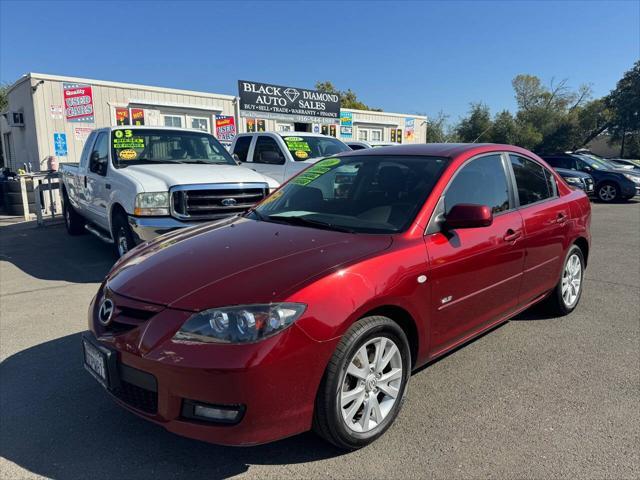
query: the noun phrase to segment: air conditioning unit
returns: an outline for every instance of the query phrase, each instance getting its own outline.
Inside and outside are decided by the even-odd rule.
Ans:
[[[22,112],[8,112],[7,119],[8,124],[9,126],[18,127],[24,127],[24,116]]]

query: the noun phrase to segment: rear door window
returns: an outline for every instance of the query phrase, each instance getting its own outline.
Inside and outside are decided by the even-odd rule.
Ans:
[[[523,206],[542,201],[555,196],[555,184],[551,173],[546,170],[542,165],[530,159],[521,156],[510,154],[510,160],[514,172],[520,205]]]

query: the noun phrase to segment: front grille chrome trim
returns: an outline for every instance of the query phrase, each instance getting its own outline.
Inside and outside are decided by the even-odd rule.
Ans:
[[[179,185],[170,188],[170,212],[171,216],[180,220],[216,220],[242,213],[252,207],[268,195],[269,187],[267,183],[259,182],[252,182],[248,183],[231,183]],[[209,210],[214,213],[195,215],[189,213],[189,191],[210,191],[210,194],[194,196],[192,200],[214,201],[218,199],[232,198],[244,201],[231,206],[211,206],[207,208],[203,205],[195,205],[194,211],[201,210]],[[228,193],[229,190],[238,191],[237,195]],[[176,201],[180,205],[181,211],[176,210]],[[220,191],[227,190],[227,192],[216,195],[216,191]],[[259,190],[262,192],[248,192],[244,190]]]

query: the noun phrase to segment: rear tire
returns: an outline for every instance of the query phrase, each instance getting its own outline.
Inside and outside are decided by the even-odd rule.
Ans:
[[[600,201],[607,203],[611,203],[619,200],[620,196],[620,190],[618,185],[612,182],[605,182],[597,187],[597,196]]]
[[[134,237],[125,214],[119,212],[114,215],[112,223],[112,237],[114,241],[114,252],[118,259],[135,247]]]
[[[582,251],[577,245],[572,245],[567,254],[563,267],[560,279],[558,283],[547,299],[546,306],[549,313],[555,316],[565,316],[572,312],[577,306],[580,300],[584,283],[584,275],[585,263]]]
[[[362,319],[354,324],[341,339],[323,377],[316,399],[312,429],[319,435],[340,449],[354,450],[372,443],[390,427],[401,409],[411,371],[411,356],[407,337],[398,324],[384,316],[370,316]]]
[[[63,199],[63,214],[66,228],[68,233],[73,236],[83,234],[85,231],[84,227],[85,221],[83,217],[77,213],[73,207],[70,203],[66,195]]]

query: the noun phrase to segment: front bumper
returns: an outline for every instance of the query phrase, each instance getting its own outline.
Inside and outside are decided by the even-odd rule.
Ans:
[[[117,365],[111,369],[116,372],[124,372],[125,380],[116,373],[118,389],[109,387],[109,391],[119,404],[140,416],[154,422],[179,435],[222,445],[253,445],[273,441],[311,429],[315,397],[326,365],[334,351],[337,341],[319,342],[312,340],[295,324],[278,335],[254,344],[240,345],[187,343],[172,341],[173,334],[191,313],[165,309],[140,326],[121,333],[112,332],[90,320],[92,333],[87,333],[88,340],[113,353]],[[222,406],[237,406],[242,409],[242,416],[238,423],[232,425],[184,418],[185,407],[191,402]],[[136,379],[146,383],[142,386]]]
[[[183,222],[171,217],[139,217],[129,216],[129,224],[133,233],[137,244],[152,240],[159,235],[181,228],[193,226],[200,224],[195,222]]]

